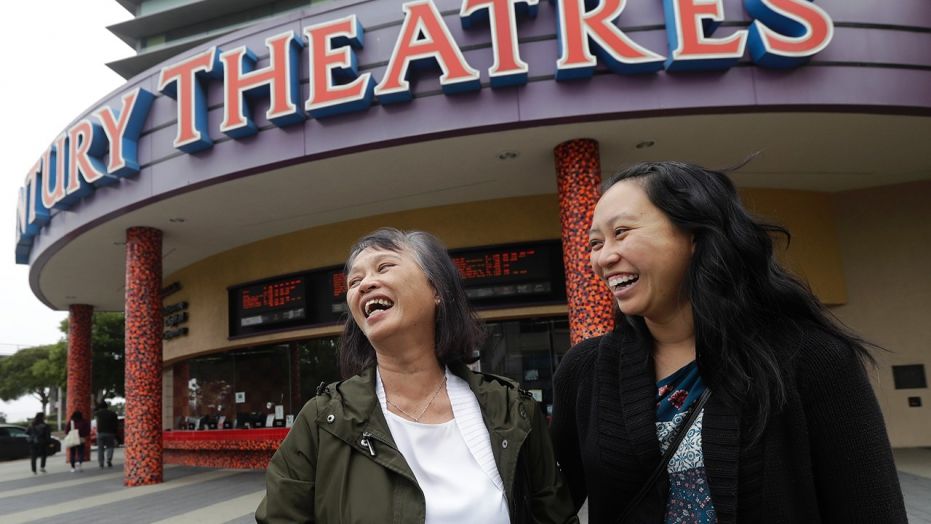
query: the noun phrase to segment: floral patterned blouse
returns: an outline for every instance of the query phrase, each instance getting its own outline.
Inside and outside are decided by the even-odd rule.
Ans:
[[[704,465],[701,436],[703,413],[700,413],[667,466],[670,487],[666,508],[665,520],[666,524],[691,523],[716,523],[716,517]],[[664,454],[676,434],[678,429],[687,417],[689,408],[696,402],[705,389],[695,360],[669,376],[657,382],[656,429],[661,450]]]

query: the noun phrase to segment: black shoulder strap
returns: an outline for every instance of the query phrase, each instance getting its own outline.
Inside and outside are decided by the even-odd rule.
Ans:
[[[660,462],[647,481],[627,506],[618,521],[620,523],[624,523],[646,496],[653,488],[660,477],[667,467],[669,462],[677,450],[688,431],[697,419],[708,399],[710,397],[711,391],[707,387],[694,405],[690,409],[689,414],[662,457]]]

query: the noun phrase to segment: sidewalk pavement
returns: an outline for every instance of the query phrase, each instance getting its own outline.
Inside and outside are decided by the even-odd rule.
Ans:
[[[123,450],[118,448],[114,456],[114,468],[98,469],[96,453],[92,453],[93,460],[84,463],[83,472],[71,473],[61,453],[48,458],[46,474],[32,475],[28,459],[0,463],[0,522],[7,524],[31,522],[79,524],[86,523],[194,523],[198,524],[229,523],[242,524],[254,522],[253,513],[264,494],[264,471],[227,470],[166,465],[163,484],[131,488],[123,487]],[[931,524],[931,448],[912,448],[895,450],[897,464],[910,522],[914,524]],[[583,507],[582,524],[587,523],[587,512]]]
[[[96,449],[91,455],[93,459],[83,464],[83,471],[72,473],[62,452],[48,458],[45,474],[32,475],[28,459],[0,463],[0,522],[7,524],[31,522],[80,524],[85,523],[193,523],[202,524],[228,522],[239,523],[254,523],[253,514],[265,492],[264,471],[212,469],[165,465],[163,484],[129,488],[123,486],[123,448],[116,448],[112,468],[99,469],[96,459]]]

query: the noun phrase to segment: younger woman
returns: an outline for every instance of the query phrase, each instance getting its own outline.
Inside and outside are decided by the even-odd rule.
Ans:
[[[580,343],[567,354],[556,372],[553,430],[558,459],[566,472],[577,506],[587,497],[592,523],[630,522],[806,522],[906,522],[904,506],[883,419],[863,365],[872,361],[861,340],[835,325],[808,288],[780,267],[774,257],[771,233],[786,233],[784,229],[759,222],[745,211],[728,176],[677,161],[639,164],[611,178],[595,209],[590,235],[592,270],[604,280],[618,307],[615,332]],[[697,417],[663,468],[661,458],[694,409]],[[658,481],[651,488],[647,481],[656,470]]]

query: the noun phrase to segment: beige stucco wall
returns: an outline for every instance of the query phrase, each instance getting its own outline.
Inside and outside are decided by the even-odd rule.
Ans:
[[[838,318],[866,338],[884,347],[889,352],[877,352],[879,364],[874,373],[874,383],[884,414],[891,441],[895,447],[931,446],[931,396],[928,389],[894,390],[891,365],[924,364],[927,374],[931,368],[931,228],[931,181],[914,183],[838,193],[833,196],[849,302],[833,309]],[[921,396],[923,407],[908,408],[908,396]]]
[[[792,235],[787,249],[781,236],[777,237],[776,253],[785,266],[808,282],[813,292],[823,303],[833,305],[846,303],[847,299],[839,244],[832,203],[831,194],[807,191],[770,189],[749,189],[741,191],[741,196],[747,207],[760,217],[787,228]]]

